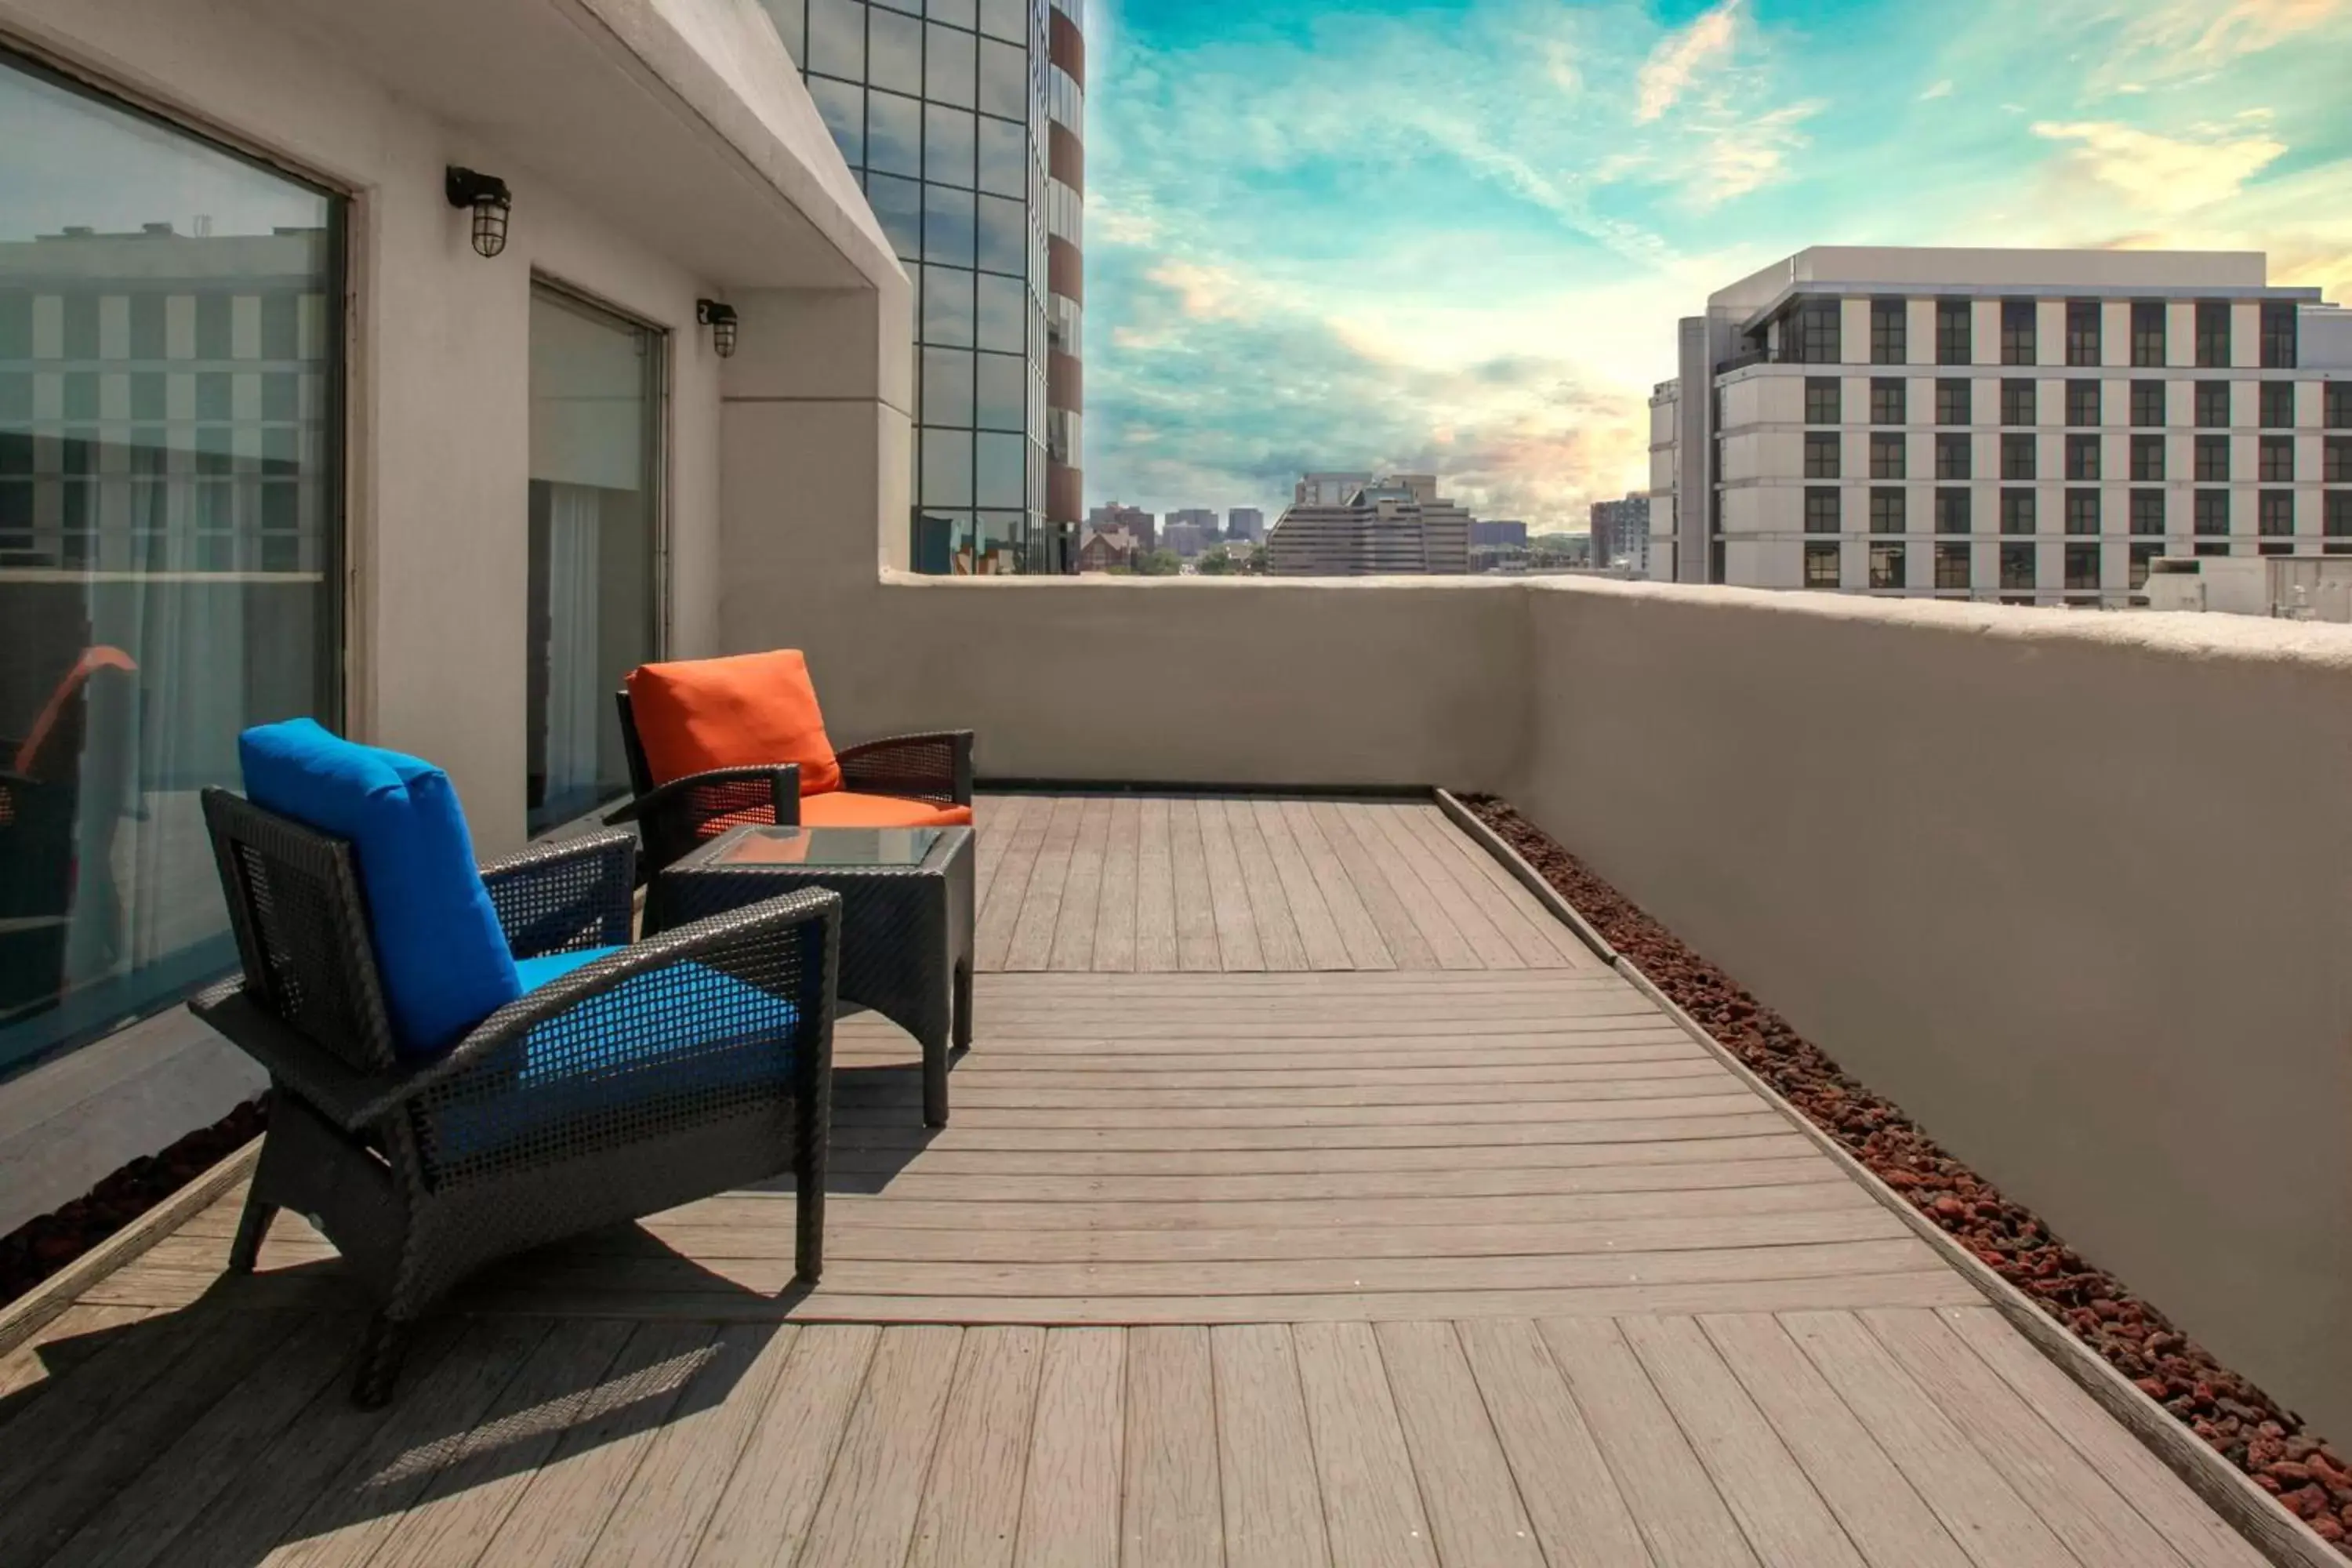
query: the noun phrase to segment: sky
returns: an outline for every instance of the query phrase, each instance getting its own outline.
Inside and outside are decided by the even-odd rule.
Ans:
[[[1590,504],[1646,485],[1647,397],[1674,370],[1675,320],[1703,310],[1706,294],[1809,244],[2074,246],[2266,250],[2272,280],[2352,301],[2352,0],[1654,0],[1649,4],[1494,0],[1091,0],[1088,26],[1085,467],[1088,504],[1281,508],[1307,469],[1433,471],[1476,514],[1580,531]]]

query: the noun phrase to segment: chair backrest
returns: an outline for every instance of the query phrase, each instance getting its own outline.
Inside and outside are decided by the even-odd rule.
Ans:
[[[201,800],[249,994],[264,1007],[357,1071],[375,1074],[396,1066],[394,1038],[350,845],[215,787],[207,787]]]
[[[137,665],[127,654],[113,647],[100,646],[87,649],[56,687],[6,765],[20,775],[46,783],[73,778],[78,771],[87,721],[88,689],[95,679],[110,671],[121,677],[136,676]]]
[[[614,695],[624,751],[634,795],[641,797],[651,793],[656,786],[649,767],[636,728],[629,692],[625,688],[616,689]]]
[[[841,774],[803,655],[794,648],[761,653],[642,665],[626,677],[632,720],[654,785],[717,768],[797,763],[803,795],[841,789]]]

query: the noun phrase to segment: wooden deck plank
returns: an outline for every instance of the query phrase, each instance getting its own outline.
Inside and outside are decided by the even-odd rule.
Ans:
[[[1742,1087],[1711,1092],[1559,1102],[1504,1103],[1491,1102],[1348,1105],[1174,1107],[1140,1101],[1130,1106],[1093,1106],[1074,1109],[1004,1108],[983,1105],[959,1108],[958,1119],[976,1127],[1129,1129],[1155,1128],[1211,1129],[1282,1127],[1319,1130],[1340,1126],[1537,1122],[1744,1113],[1759,1102]],[[904,1124],[903,1106],[869,1112],[855,1105],[836,1110],[835,1128]],[[106,1299],[94,1290],[87,1300]]]
[[[1399,807],[1391,820],[1405,836],[1422,847],[1423,873],[1433,881],[1442,878],[1495,931],[1522,968],[1547,970],[1569,967],[1569,958],[1545,931],[1529,917],[1524,905],[1488,879],[1466,856],[1474,854],[1491,859],[1462,836],[1433,805]],[[1546,925],[1565,931],[1549,914],[1542,917]]]
[[[1316,814],[1313,802],[1295,799],[1276,803],[1291,840],[1319,894],[1348,961],[1349,971],[1393,972],[1398,964],[1368,909],[1363,892],[1353,880]]]
[[[1033,798],[1025,800],[1012,828],[1001,836],[1003,848],[990,884],[987,901],[976,904],[973,965],[977,973],[1003,970],[1023,913],[1053,807],[1049,801]]]
[[[1214,1568],[1223,1562],[1223,1528],[1213,1368],[1207,1328],[1189,1326],[1138,1327],[1127,1331],[1121,1568]]]
[[[1603,967],[1590,948],[1486,848],[1450,824],[1442,810],[1433,805],[1428,810],[1443,831],[1444,840],[1494,890],[1502,903],[1518,911],[1556,951],[1562,968],[1602,973]]]
[[[1120,1555],[1127,1335],[1120,1328],[1062,1330],[1047,1334],[1024,1480],[1015,1562],[1023,1568],[1105,1568]]]
[[[1356,963],[1322,890],[1310,868],[1281,801],[1259,799],[1240,804],[1252,814],[1302,948],[1304,968],[1319,972],[1349,972]]]
[[[905,1562],[961,1345],[961,1328],[895,1325],[884,1329],[866,1377],[834,1459],[831,1473],[798,1561],[809,1568],[894,1568]]]
[[[1968,1568],[1968,1560],[1934,1513],[1837,1394],[1769,1313],[1712,1315],[1699,1321],[1702,1329],[1872,1568]]]
[[[1307,1149],[1326,1150],[1639,1142],[1661,1139],[1727,1138],[1785,1133],[1790,1123],[1778,1112],[1727,1099],[1716,1099],[1678,1113],[1661,1115],[1640,1104],[1610,1107],[1611,1114],[1529,1121],[1402,1124],[1352,1124],[1320,1129],[1311,1140],[1282,1128],[1184,1129],[1151,1128],[1061,1129],[1010,1126],[954,1126],[937,1135],[941,1149],[1051,1151],[1223,1151]],[[841,1148],[882,1151],[910,1149],[910,1130],[902,1122],[835,1128]]]
[[[1376,1338],[1441,1561],[1543,1568],[1544,1561],[1510,1468],[1451,1322],[1391,1322],[1378,1326]]]
[[[1303,1396],[1322,1494],[1326,1524],[1333,1562],[1367,1568],[1437,1568],[1438,1559],[1373,1327],[1365,1321],[1302,1324],[1293,1331]]]
[[[1274,973],[1300,972],[1310,969],[1298,914],[1292,909],[1251,799],[1229,797],[1218,803],[1223,811],[1240,871],[1243,889],[1251,908],[1265,970]]]
[[[1153,796],[1139,800],[1136,882],[1135,969],[1141,973],[1167,973],[1181,968],[1177,931],[1173,852],[1171,832],[1171,803],[1166,797]]]
[[[1538,1328],[1645,1539],[1658,1568],[1752,1568],[1757,1560],[1734,1517],[1616,1324],[1602,1319],[1550,1319]]]
[[[1624,1318],[1618,1327],[1696,1454],[1758,1557],[1775,1568],[1864,1568],[1862,1558],[1828,1507],[1695,1321],[1686,1317]]]
[[[208,1317],[196,1311],[159,1313],[151,1303],[113,1303],[92,1289],[78,1297],[77,1307],[133,1312],[132,1327],[115,1334],[72,1373],[72,1397],[54,1402],[11,1401],[0,1409],[7,1418],[0,1423],[0,1512],[5,1512],[12,1500],[41,1479],[48,1454],[70,1450],[89,1440],[114,1409],[132,1402],[169,1371],[174,1360],[199,1346]],[[37,1420],[40,1442],[26,1440]],[[117,1273],[130,1273],[144,1258]]]
[[[1008,848],[1034,798],[1027,795],[976,796],[974,817],[974,910],[985,910]]]
[[[0,1360],[0,1431],[55,1386],[60,1376],[103,1351],[119,1331],[157,1315],[151,1310],[134,1306],[69,1305]],[[202,1211],[188,1223],[203,1219],[209,1211]]]
[[[1781,1325],[1980,1568],[2069,1568],[2076,1560],[1932,1400],[1922,1392],[1856,1316],[1843,1310],[1784,1312]]]
[[[1108,847],[1110,799],[1100,795],[1086,797],[1082,804],[1046,969],[1066,973],[1091,971]]]
[[[792,1343],[781,1373],[739,1458],[691,1561],[698,1567],[790,1564],[800,1552],[830,1476],[843,1433],[866,1380],[882,1331],[869,1324],[804,1327]]]
[[[965,1331],[958,1367],[947,1403],[907,1563],[909,1568],[1003,1568],[1011,1563],[1017,1541],[1034,1411],[1045,1360],[1045,1331],[1032,1326],[972,1328]]]
[[[1189,973],[1216,973],[1224,968],[1199,800],[1179,797],[1169,802],[1173,906],[1180,970]]]
[[[1127,973],[1138,968],[1138,922],[1141,801],[1124,795],[1108,801],[1108,841],[1105,848],[1090,969],[1097,972]]]
[[[1465,893],[1444,865],[1432,856],[1413,827],[1411,805],[1386,802],[1366,805],[1360,829],[1383,847],[1395,866],[1412,878],[1425,898],[1457,934],[1470,959],[1464,966],[1507,970],[1525,969],[1525,963],[1475,899]]]
[[[1384,926],[1383,934],[1403,967],[1452,971],[1483,971],[1486,966],[1412,866],[1396,851],[1379,821],[1380,804],[1357,801],[1334,802],[1332,818],[1357,847],[1349,869],[1360,889],[1376,883],[1388,890],[1387,900],[1398,919],[1415,934],[1416,961],[1408,961],[1396,933]],[[1381,905],[1367,899],[1377,919]]]
[[[2189,1568],[2183,1558],[2031,1407],[1932,1312],[1915,1310],[1865,1310],[1863,1323],[1936,1405],[1951,1417],[1984,1457],[2085,1568]]]
[[[1660,1031],[1646,1039],[1638,1030],[1604,1033],[1595,1044],[1567,1037],[1537,1044],[1454,1047],[1442,1052],[1417,1047],[1265,1048],[1255,1051],[1078,1052],[992,1048],[958,1067],[959,1081],[1067,1088],[1106,1083],[1139,1088],[1203,1087],[1222,1081],[1265,1088],[1354,1081],[1358,1072],[1368,1081],[1529,1081],[1549,1078],[1630,1076],[1621,1069],[1628,1063],[1675,1063],[1668,1075],[1696,1076],[1690,1064],[1714,1065],[1717,1059],[1688,1041]]]
[[[1369,850],[1337,801],[1307,802],[1307,811],[1391,959],[1392,976],[1417,976],[1442,973],[1433,952],[1383,869],[1381,858]]]
[[[1226,1568],[1306,1568],[1332,1562],[1291,1331],[1283,1324],[1223,1326],[1211,1331]]]
[[[683,1568],[691,1561],[757,1423],[775,1391],[800,1329],[792,1325],[737,1324],[719,1330],[705,1359],[653,1437],[625,1487],[622,1488],[587,1559],[589,1568]]]
[[[1530,1321],[1494,1319],[1465,1321],[1456,1325],[1464,1351],[1513,1474],[1536,1537],[1549,1563],[1565,1568],[1647,1568],[1652,1561],[1637,1525],[1563,1379]]]
[[[1223,798],[1210,797],[1195,801],[1210,905],[1213,911],[1221,967],[1226,971],[1267,972],[1269,967],[1254,901],[1245,882],[1231,822]]]
[[[1084,804],[1078,796],[1056,796],[1048,811],[1024,898],[1001,968],[1011,973],[1049,969],[1056,939],[1066,885],[1071,870]]]
[[[1215,1110],[1236,1107],[1262,1110],[1287,1107],[1356,1108],[1556,1103],[1577,1105],[1633,1100],[1674,1099],[1717,1093],[1751,1094],[1737,1078],[1713,1062],[1701,1061],[1696,1069],[1644,1068],[1640,1075],[1454,1082],[1448,1078],[1274,1086],[1250,1082],[1207,1088],[1163,1088],[1110,1080],[1099,1086],[1043,1089],[1031,1082],[976,1079],[957,1086],[960,1110]]]
[[[1989,1306],[1944,1309],[1937,1315],[1964,1342],[2170,1542],[2192,1562],[2220,1568],[2261,1568],[2267,1559],[2217,1516],[2144,1445],[2093,1401],[2087,1394]]]

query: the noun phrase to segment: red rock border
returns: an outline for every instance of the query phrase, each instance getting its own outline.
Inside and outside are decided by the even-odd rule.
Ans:
[[[0,1238],[0,1308],[23,1296],[119,1232],[262,1132],[265,1121],[262,1099],[242,1104],[222,1121],[183,1136],[157,1155],[139,1157],[105,1177],[89,1193],[52,1213],[33,1218]]]
[[[2283,1503],[2344,1554],[2352,1558],[2352,1468],[2261,1390],[2176,1329],[2161,1313],[2068,1247],[2041,1220],[1940,1148],[1895,1107],[1846,1075],[1822,1052],[1499,798],[1464,795],[1462,803],[1534,868],[1596,931],[1729,1051],[1878,1176]]]

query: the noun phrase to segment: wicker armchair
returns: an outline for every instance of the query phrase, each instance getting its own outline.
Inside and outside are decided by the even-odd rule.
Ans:
[[[604,818],[606,826],[637,825],[644,845],[643,875],[650,878],[721,830],[749,823],[797,826],[802,821],[799,769],[793,763],[707,770],[656,785],[640,742],[628,693],[625,689],[614,694],[634,799]],[[845,791],[892,796],[936,806],[971,806],[973,795],[972,731],[903,734],[845,748],[836,752]]]
[[[796,1183],[798,1274],[811,1283],[820,1274],[839,916],[835,894],[796,893],[628,945],[635,843],[614,832],[542,844],[482,868],[494,910],[518,959],[613,948],[499,1008],[444,1053],[423,1058],[396,1056],[350,847],[222,790],[206,790],[203,803],[245,973],[194,1000],[192,1010],[268,1068],[272,1082],[269,1126],[230,1258],[233,1271],[251,1271],[269,1221],[281,1206],[301,1213],[328,1236],[377,1301],[352,1394],[366,1408],[387,1401],[410,1326],[467,1275],[501,1257],[789,1172]]]

